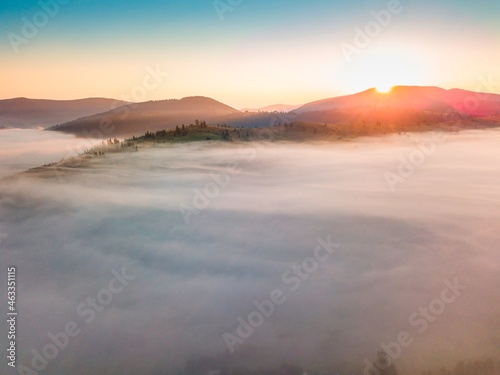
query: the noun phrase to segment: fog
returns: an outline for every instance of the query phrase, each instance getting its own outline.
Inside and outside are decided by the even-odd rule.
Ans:
[[[8,264],[18,266],[18,364],[32,368],[33,350],[40,354],[51,341],[48,335],[64,331],[68,322],[75,322],[80,330],[39,373],[56,374],[158,374],[207,373],[211,370],[276,368],[287,362],[307,372],[362,374],[368,360],[372,361],[383,344],[389,344],[404,336],[400,354],[394,345],[394,363],[400,374],[417,374],[423,370],[455,365],[458,360],[500,359],[499,283],[500,195],[500,130],[454,133],[444,137],[430,133],[402,135],[325,144],[248,143],[244,144],[205,143],[167,146],[99,157],[61,174],[25,175],[2,183],[0,189],[1,274],[4,281]],[[269,317],[255,314],[256,326],[248,339],[238,336],[238,324],[258,309],[254,302],[270,301],[273,290],[283,292]],[[124,270],[129,279],[105,306],[89,309],[87,298],[103,297],[113,278]],[[2,160],[15,157],[16,149],[2,150]],[[302,266],[302,277],[293,276],[294,265]],[[0,339],[2,350],[9,345],[4,334]],[[428,319],[418,309],[431,307]],[[7,322],[2,318],[0,331],[7,332]]]
[[[0,178],[17,173],[21,172],[27,169],[58,161],[63,158],[77,155],[101,140],[86,138],[79,138],[72,135],[37,129],[2,129],[0,132]]]

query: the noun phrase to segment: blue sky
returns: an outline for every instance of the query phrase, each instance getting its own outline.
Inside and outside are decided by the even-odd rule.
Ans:
[[[294,104],[325,97],[351,93],[377,85],[408,84],[433,85],[449,88],[458,87],[474,90],[480,86],[481,78],[491,76],[499,82],[500,2],[492,0],[400,1],[401,13],[391,15],[390,23],[369,39],[371,43],[347,60],[341,46],[347,44],[353,46],[356,28],[363,30],[373,19],[373,12],[387,11],[390,1],[276,0],[272,2],[261,0],[242,0],[239,5],[231,6],[230,0],[219,0],[234,10],[225,12],[221,21],[212,0],[176,1],[60,0],[68,4],[57,3],[60,10],[39,28],[35,37],[25,38],[26,42],[13,47],[12,34],[24,37],[22,31],[25,19],[31,22],[43,9],[40,1],[3,1],[0,5],[0,54],[2,62],[0,98],[21,96],[63,99],[91,96],[121,97],[131,91],[143,78],[149,66],[160,67],[170,75],[158,88],[148,93],[148,99],[175,98],[190,95],[207,95],[235,106],[255,106],[284,102]]]

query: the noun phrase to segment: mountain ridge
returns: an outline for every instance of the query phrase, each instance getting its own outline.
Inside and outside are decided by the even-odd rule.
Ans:
[[[301,107],[294,111],[300,113],[333,110],[338,109],[371,107],[380,108],[391,108],[421,110],[432,110],[453,112],[457,112],[465,115],[478,116],[483,116],[494,115],[500,112],[500,94],[481,93],[460,89],[445,89],[433,86],[395,86],[387,93],[382,93],[373,88],[358,93],[324,99],[307,103]]]
[[[116,106],[127,104],[128,102],[114,99],[97,97],[66,100],[42,99],[35,99],[24,97],[15,97],[17,98],[5,99],[0,100],[0,126],[7,128],[28,128],[45,127],[65,122],[108,110]]]
[[[194,123],[198,120],[214,124],[225,124],[235,127],[253,128],[266,127],[298,121],[340,125],[374,125],[381,124],[394,127],[411,124],[424,124],[429,125],[469,118],[479,119],[489,117],[496,121],[500,116],[500,95],[476,92],[460,89],[444,89],[434,86],[395,86],[389,93],[382,93],[373,88],[358,93],[340,96],[309,102],[289,112],[242,112],[215,99],[200,95],[174,99],[153,100],[139,103],[132,103],[103,98],[89,98],[65,101],[55,101],[48,99],[13,98],[0,101],[0,127],[5,126],[1,120],[6,118],[6,112],[14,115],[17,111],[21,118],[35,114],[45,115],[44,119],[74,115],[74,111],[59,111],[55,114],[45,113],[50,112],[44,104],[70,104],[79,109],[84,105],[86,112],[83,116],[50,123],[47,129],[75,134],[97,134],[108,137],[137,135],[148,131],[169,130],[181,125]],[[33,108],[25,113],[26,105],[34,104],[42,106]],[[14,103],[18,106],[12,106],[5,112],[5,103]]]
[[[172,128],[183,123],[193,123],[197,120],[217,121],[232,115],[239,115],[241,112],[212,98],[201,96],[191,96],[179,99],[169,99],[127,104],[102,113],[95,114],[47,128],[53,130],[72,133],[92,132],[101,131],[105,128],[109,130],[106,134],[113,136],[132,135],[147,130],[153,131]]]

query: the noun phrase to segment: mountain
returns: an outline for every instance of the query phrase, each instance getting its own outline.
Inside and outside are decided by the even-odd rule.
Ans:
[[[75,100],[51,100],[20,98],[0,100],[0,128],[28,128],[45,127],[66,122],[86,116],[107,111],[117,106],[121,106],[128,103],[127,102],[103,98],[91,98]]]
[[[290,112],[302,106],[303,105],[293,105],[279,104],[275,104],[277,105],[272,105],[260,108],[247,108],[240,110],[243,112]]]
[[[424,123],[430,124],[435,123],[456,121],[463,118],[473,118],[500,117],[500,95],[479,93],[457,89],[447,90],[436,87],[396,86],[388,93],[381,93],[373,88],[357,94],[326,99],[308,103],[295,110],[295,120],[337,124],[367,124],[371,123],[401,125],[413,123],[417,124]]]
[[[221,124],[243,128],[268,127],[295,122],[316,123],[379,129],[383,128],[392,131],[413,128],[431,128],[437,124],[461,121],[463,126],[472,127],[485,122],[489,126],[500,118],[500,95],[481,94],[459,89],[448,90],[432,87],[396,86],[390,93],[381,93],[373,88],[357,94],[321,100],[306,104],[290,112],[241,112],[211,98],[197,96],[180,99],[128,104],[105,112],[84,117],[49,128],[53,130],[88,136],[109,138],[144,134],[147,131],[168,130],[184,124],[188,125],[198,120],[214,125]],[[486,121],[485,117],[496,117]],[[465,126],[464,118],[469,121]]]
[[[128,104],[103,113],[85,117],[49,128],[48,129],[77,134],[88,134],[103,135],[103,128],[106,137],[123,136],[142,134],[146,131],[153,131],[173,128],[178,125],[193,123],[197,120],[203,120],[212,123],[222,123],[226,120],[242,115],[239,111],[213,99],[205,97],[188,97],[178,100],[177,99]]]
[[[476,93],[469,91],[457,89],[447,90],[436,87],[402,86],[396,86],[388,93],[380,93],[374,88],[357,94],[326,99],[306,104],[294,111],[299,113],[319,111],[340,110],[360,108],[403,109],[422,111],[454,112],[472,116],[488,116],[495,115],[500,112],[500,95]]]

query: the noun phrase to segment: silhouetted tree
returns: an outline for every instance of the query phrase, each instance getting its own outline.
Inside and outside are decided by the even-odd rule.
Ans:
[[[227,129],[222,132],[222,139],[226,141],[228,141],[232,140],[231,135],[230,135],[228,130]]]

